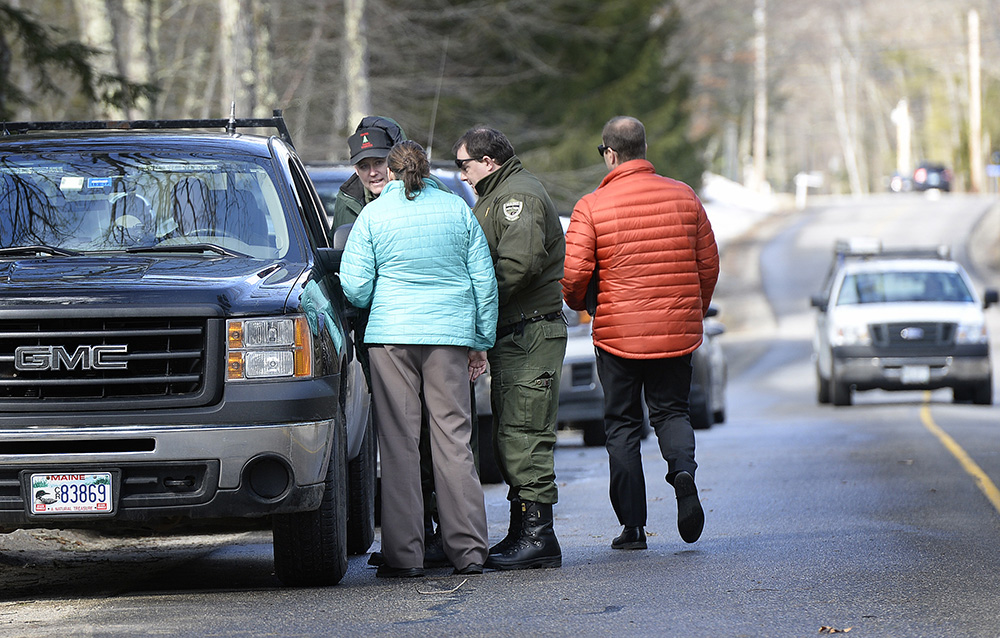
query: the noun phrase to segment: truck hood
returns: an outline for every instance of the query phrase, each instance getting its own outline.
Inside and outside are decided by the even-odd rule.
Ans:
[[[81,306],[130,305],[209,305],[221,308],[224,315],[282,313],[294,287],[307,266],[301,263],[247,258],[163,255],[101,255],[11,260],[0,262],[0,308],[23,305]]]

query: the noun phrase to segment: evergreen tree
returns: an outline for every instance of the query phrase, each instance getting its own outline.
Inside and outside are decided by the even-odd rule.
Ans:
[[[494,37],[504,37],[504,57],[520,56],[523,65],[538,60],[527,79],[518,79],[497,92],[496,107],[520,115],[517,152],[544,178],[554,195],[564,206],[595,187],[606,171],[596,149],[604,123],[614,115],[631,115],[641,120],[647,129],[648,158],[660,173],[677,178],[698,189],[704,167],[697,141],[690,139],[690,103],[692,79],[680,61],[668,58],[669,44],[683,23],[673,1],[639,0],[628,2],[606,2],[599,0],[559,0],[544,4],[546,16],[538,16],[540,26],[534,32],[494,33]],[[512,59],[500,60],[511,65]]]
[[[0,118],[10,119],[14,106],[34,103],[32,97],[18,86],[12,77],[14,64],[22,64],[33,78],[34,87],[40,95],[52,94],[63,95],[59,73],[67,73],[77,81],[80,94],[89,102],[98,102],[122,108],[133,105],[141,98],[154,96],[157,90],[154,85],[133,83],[120,76],[95,72],[91,62],[100,52],[72,39],[58,40],[62,32],[44,24],[28,11],[16,8],[5,2],[0,2]]]

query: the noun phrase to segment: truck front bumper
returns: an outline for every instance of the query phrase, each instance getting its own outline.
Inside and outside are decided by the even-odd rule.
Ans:
[[[328,420],[302,423],[269,425],[156,426],[120,427],[34,428],[0,434],[0,531],[28,527],[121,527],[124,522],[137,527],[155,527],[171,520],[253,518],[278,513],[315,510],[321,502],[336,421]],[[81,473],[85,472],[111,472],[113,479],[115,509],[109,513],[34,515],[29,511],[30,475],[41,473]]]
[[[991,379],[991,366],[988,354],[977,354],[946,356],[906,357],[851,356],[835,350],[833,354],[833,377],[838,382],[853,385],[859,390],[873,389],[896,390],[916,390],[963,386],[982,382]]]

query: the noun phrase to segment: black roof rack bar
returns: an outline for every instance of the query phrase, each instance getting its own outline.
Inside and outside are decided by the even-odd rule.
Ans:
[[[5,122],[0,125],[3,135],[21,134],[31,131],[105,130],[156,130],[179,129],[211,129],[216,128],[231,132],[237,128],[276,128],[282,140],[292,146],[291,137],[280,109],[275,109],[273,117],[267,118],[189,119],[167,120],[115,120],[69,121],[15,122]]]

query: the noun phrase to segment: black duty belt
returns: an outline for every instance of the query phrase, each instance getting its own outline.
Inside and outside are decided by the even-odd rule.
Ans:
[[[524,327],[528,324],[540,321],[549,321],[564,320],[563,315],[561,311],[557,311],[549,314],[533,316],[529,318],[523,318],[518,322],[499,327],[496,332],[496,340],[511,334],[523,334]]]

